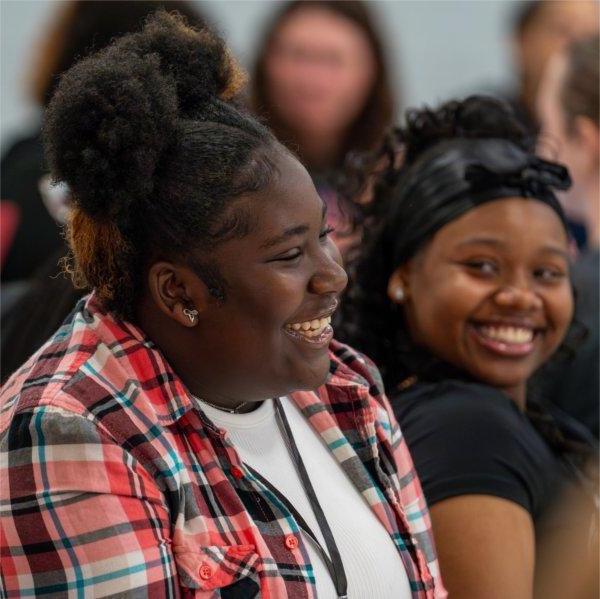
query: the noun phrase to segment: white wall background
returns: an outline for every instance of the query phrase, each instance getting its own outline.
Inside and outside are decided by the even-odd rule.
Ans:
[[[505,86],[511,83],[511,58],[508,34],[510,18],[517,6],[518,0],[372,0],[371,5],[386,39],[392,76],[405,106],[435,102],[457,95]],[[36,117],[36,110],[27,95],[26,79],[32,55],[48,21],[61,0],[0,0],[0,141],[2,150]],[[243,64],[250,67],[254,59],[254,49],[272,12],[276,7],[276,1],[238,0],[206,0],[197,4],[225,36]]]

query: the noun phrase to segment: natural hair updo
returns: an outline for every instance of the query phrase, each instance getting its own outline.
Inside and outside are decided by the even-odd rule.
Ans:
[[[279,148],[269,131],[230,102],[242,88],[246,77],[217,35],[206,29],[199,31],[189,28],[182,17],[162,11],[149,18],[142,32],[124,36],[100,52],[79,62],[63,75],[45,115],[44,132],[47,156],[54,180],[68,183],[74,202],[67,233],[71,251],[70,269],[76,286],[93,288],[108,308],[128,318],[143,287],[142,275],[148,262],[161,257],[189,262],[214,292],[223,295],[223,283],[211,265],[193,257],[193,251],[210,248],[223,239],[248,230],[233,218],[223,225],[223,215],[236,197],[265,187],[274,175],[273,153]]]

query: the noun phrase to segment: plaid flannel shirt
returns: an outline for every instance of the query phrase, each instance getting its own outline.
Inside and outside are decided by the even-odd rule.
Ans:
[[[155,347],[137,328],[108,314],[92,295],[81,301],[62,327],[5,385],[1,394],[0,430],[2,535],[1,539],[2,581],[6,597],[185,597],[208,598],[257,597],[268,598],[311,598],[316,596],[314,574],[296,521],[271,493],[247,470],[226,435],[212,424]],[[414,598],[444,598],[426,504],[410,457],[372,364],[344,345],[331,344],[331,373],[327,383],[315,392],[296,392],[291,396],[394,540],[407,572]],[[289,535],[297,536],[299,543],[289,543]]]

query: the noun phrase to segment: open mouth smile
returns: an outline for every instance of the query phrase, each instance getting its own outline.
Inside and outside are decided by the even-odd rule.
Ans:
[[[292,323],[285,325],[284,330],[291,337],[314,347],[323,347],[329,344],[333,336],[333,329],[331,325],[331,316],[337,305],[337,301],[335,305],[330,309],[326,315],[309,320]]]
[[[541,331],[529,326],[519,325],[471,323],[469,329],[472,336],[478,343],[490,351],[498,355],[509,357],[523,357],[532,353],[535,346],[535,339]]]

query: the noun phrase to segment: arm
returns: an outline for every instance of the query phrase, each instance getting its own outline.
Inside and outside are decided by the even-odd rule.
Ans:
[[[512,501],[487,495],[463,495],[443,500],[430,507],[430,511],[442,575],[450,598],[469,599],[532,599],[535,553],[535,539],[532,518],[525,509]]]
[[[71,597],[107,596],[112,595],[160,598],[177,595],[175,565],[170,547],[168,514],[159,489],[147,471],[117,444],[101,434],[93,423],[82,417],[60,409],[44,407],[15,415],[8,429],[0,438],[0,449],[2,476],[2,543],[3,583],[8,596],[42,596],[49,594]]]

